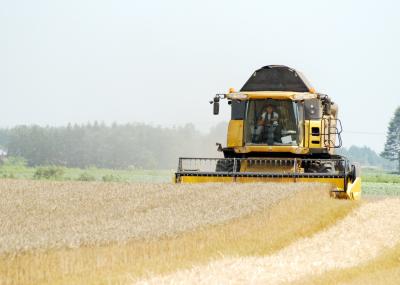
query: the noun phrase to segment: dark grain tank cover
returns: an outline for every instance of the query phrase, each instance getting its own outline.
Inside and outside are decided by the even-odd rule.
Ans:
[[[306,80],[297,72],[295,70],[283,65],[268,65],[270,66],[265,66],[255,71],[241,89],[240,91],[281,91],[304,92],[309,92],[311,88]]]

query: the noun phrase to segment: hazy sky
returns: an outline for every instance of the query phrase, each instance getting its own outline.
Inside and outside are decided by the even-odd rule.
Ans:
[[[400,55],[400,6],[398,1],[203,1],[101,1],[97,0],[85,1],[4,1],[0,0],[0,96],[2,104],[0,127],[10,127],[20,124],[63,125],[69,122],[83,123],[96,120],[107,122],[144,122],[162,126],[182,125],[190,121],[203,131],[218,122],[229,119],[227,106],[221,106],[222,116],[214,117],[208,102],[215,93],[226,92],[229,87],[240,88],[255,69],[268,64],[284,64],[300,70],[306,75],[319,92],[328,93],[339,105],[339,112],[344,128],[344,145],[366,145],[380,151],[383,147],[387,125],[396,107],[400,105],[399,77]]]

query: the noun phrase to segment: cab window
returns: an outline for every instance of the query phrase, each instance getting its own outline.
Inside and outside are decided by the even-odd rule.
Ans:
[[[277,145],[298,145],[298,112],[296,103],[290,100],[276,100],[268,99],[266,100],[252,100],[248,102],[245,121],[245,140],[246,144]]]

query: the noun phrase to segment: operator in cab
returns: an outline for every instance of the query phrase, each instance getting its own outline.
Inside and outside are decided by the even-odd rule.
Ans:
[[[260,116],[257,122],[257,125],[254,133],[253,142],[256,143],[272,145],[276,142],[281,143],[281,128],[278,121],[279,117],[278,113],[274,111],[274,107],[270,104],[266,104],[263,108]]]

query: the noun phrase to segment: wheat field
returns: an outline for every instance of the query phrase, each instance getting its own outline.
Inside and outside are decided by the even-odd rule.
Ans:
[[[237,281],[236,275],[231,276],[229,263],[243,262],[239,268],[250,268],[250,272],[244,272],[240,284],[258,279],[251,272],[252,267],[257,273],[278,256],[283,260],[291,261],[289,252],[302,252],[308,241],[312,249],[322,237],[338,239],[339,226],[360,217],[359,211],[368,216],[384,207],[388,214],[375,223],[382,223],[384,219],[396,218],[399,207],[395,198],[386,204],[332,200],[328,194],[331,186],[323,184],[297,183],[288,185],[269,183],[265,184],[207,184],[189,185],[130,183],[23,181],[19,180],[0,180],[0,284],[133,284],[137,282],[144,284],[207,283],[211,280],[219,281],[218,276],[226,276],[222,283]],[[372,259],[365,258],[365,263],[352,263],[341,270],[369,271],[380,277],[383,271],[371,270],[375,261],[384,259],[396,273],[396,238],[392,238],[393,243],[380,242]],[[326,266],[321,272],[304,272],[290,282],[325,284],[339,279],[333,267]],[[287,282],[287,278],[281,278],[272,283]],[[397,228],[389,226],[393,234],[397,234]],[[353,275],[343,274],[348,282]],[[380,249],[383,245],[386,251],[380,255]],[[362,224],[367,221],[361,219],[358,223]],[[374,207],[364,208],[371,203]],[[210,270],[219,274],[209,274]],[[313,236],[316,241],[310,243]],[[271,273],[264,272],[264,277]]]
[[[223,223],[228,220],[268,207],[304,188],[301,184],[288,191],[280,185],[274,185],[269,189],[262,185],[226,185],[220,184],[198,185],[148,184],[90,183],[60,182],[18,181],[11,180],[0,186],[1,203],[0,218],[1,222],[0,253],[19,252],[33,249],[63,247],[75,248],[83,245],[102,244],[113,242],[123,242],[129,239],[152,239],[169,236],[203,226]]]

